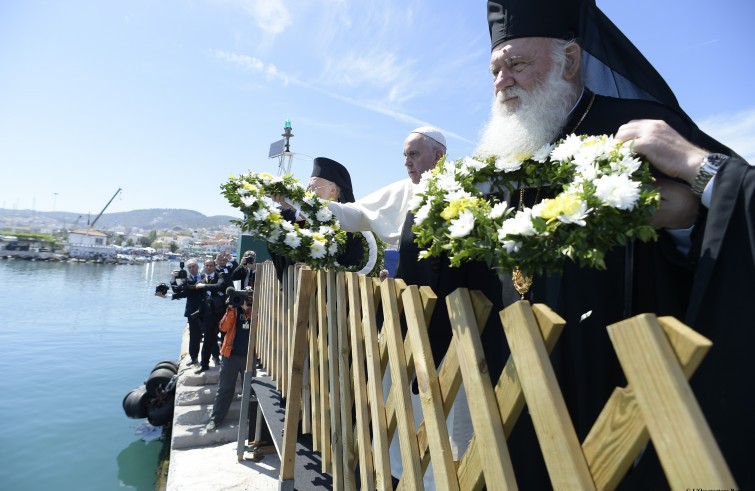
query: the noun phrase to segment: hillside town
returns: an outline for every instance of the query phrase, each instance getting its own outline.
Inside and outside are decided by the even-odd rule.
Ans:
[[[234,252],[238,249],[239,228],[230,223],[230,217],[211,226],[194,227],[181,223],[168,224],[165,220],[153,227],[139,226],[109,225],[104,221],[95,228],[91,224],[70,222],[51,217],[44,213],[27,214],[10,212],[0,215],[0,258],[79,262],[95,262],[119,264],[138,263],[181,258],[185,256],[204,256],[226,251]]]

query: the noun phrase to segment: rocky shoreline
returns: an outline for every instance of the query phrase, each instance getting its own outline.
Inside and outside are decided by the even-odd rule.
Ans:
[[[72,263],[107,264],[116,264],[120,265],[133,264],[143,264],[149,262],[165,260],[161,258],[142,256],[127,256],[119,255],[118,257],[106,258],[72,258],[65,254],[49,252],[18,251],[0,250],[0,259],[11,260],[19,260]]]

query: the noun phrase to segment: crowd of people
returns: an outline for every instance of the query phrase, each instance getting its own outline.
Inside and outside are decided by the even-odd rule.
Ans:
[[[219,370],[219,381],[212,412],[205,431],[214,431],[226,416],[234,396],[237,377],[245,372],[248,349],[248,320],[251,315],[251,293],[254,288],[256,269],[256,252],[247,249],[240,262],[235,262],[229,252],[220,253],[213,259],[206,259],[201,273],[197,261],[193,258],[185,262],[186,272],[174,271],[171,278],[172,293],[155,292],[156,296],[176,300],[186,298],[185,313],[189,332],[188,367],[196,367],[195,374],[201,375],[211,369],[210,362]],[[230,302],[236,280],[240,289],[247,292],[242,302]]]
[[[743,490],[755,486],[751,441],[755,438],[755,425],[749,413],[752,397],[746,382],[752,371],[745,353],[753,340],[748,306],[755,296],[755,168],[724,145],[703,132],[679,105],[672,90],[648,61],[591,0],[490,0],[487,4],[491,46],[490,65],[493,93],[490,116],[481,133],[477,154],[505,158],[529,154],[568,135],[614,135],[622,141],[634,141],[634,149],[652,164],[663,201],[652,221],[659,231],[659,241],[618,248],[607,254],[605,270],[585,269],[567,260],[561,274],[535,278],[527,300],[546,304],[566,320],[567,326],[551,357],[568,409],[580,440],[584,440],[614,388],[627,385],[605,327],[633,315],[646,312],[677,317],[710,339],[714,347],[690,383],[736,481]],[[403,163],[409,177],[354,200],[349,172],[340,163],[324,158],[315,159],[309,188],[330,201],[328,206],[347,232],[370,231],[400,252],[397,276],[409,284],[430,286],[439,298],[429,328],[435,363],[440,363],[453,337],[444,297],[460,287],[482,290],[498,312],[521,297],[508,279],[479,261],[452,268],[446,258],[420,258],[412,230],[414,220],[408,206],[422,174],[434,168],[448,149],[446,138],[438,127],[423,126],[409,132],[403,144]],[[210,358],[218,355],[217,334],[228,271],[216,270],[214,261],[207,261],[203,275],[193,280],[198,293],[186,294],[192,362],[197,362],[200,328],[205,338],[199,372],[208,369]],[[518,482],[523,489],[546,489],[550,484],[529,416],[525,410],[508,443]],[[496,382],[510,353],[497,316],[491,314],[482,339],[491,380]],[[650,445],[624,480],[623,487],[654,489],[664,478]],[[449,420],[453,448],[463,452],[471,433],[468,415],[458,403],[456,417]],[[524,189],[505,198],[511,206],[531,206],[550,195],[549,189]],[[191,317],[199,301],[206,305],[201,324]],[[232,278],[248,280],[249,274],[235,270]],[[302,219],[289,209],[285,218],[293,222]],[[286,207],[283,197],[275,196],[275,200]],[[189,263],[191,272],[198,269],[196,262]]]

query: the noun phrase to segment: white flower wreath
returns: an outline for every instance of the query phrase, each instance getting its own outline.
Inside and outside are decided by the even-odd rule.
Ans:
[[[316,269],[325,268],[340,270],[355,270],[359,273],[377,275],[382,266],[381,248],[371,232],[364,232],[365,257],[358,267],[345,267],[337,261],[347,237],[332,213],[327,207],[328,201],[322,200],[315,194],[304,189],[292,175],[274,176],[266,172],[258,173],[249,172],[240,176],[231,176],[228,182],[221,185],[222,192],[232,205],[245,213],[245,220],[233,220],[245,232],[267,242],[270,251],[287,256],[298,262],[303,262]],[[274,194],[282,195],[298,214],[306,219],[307,227],[284,219],[279,205],[268,197]]]
[[[609,136],[570,136],[555,145],[544,147],[530,157],[519,160],[475,157],[439,163],[433,171],[424,174],[411,205],[415,218],[413,229],[423,257],[447,254],[453,266],[469,260],[482,260],[505,271],[519,270],[526,275],[559,272],[566,257],[584,266],[605,269],[605,252],[634,238],[646,241],[656,239],[656,233],[649,220],[660,204],[660,194],[652,185],[653,179],[648,164],[642,161],[632,152],[630,143],[624,144]],[[513,193],[522,189],[536,189],[540,195],[551,195],[532,207],[511,207],[502,198],[503,190]]]

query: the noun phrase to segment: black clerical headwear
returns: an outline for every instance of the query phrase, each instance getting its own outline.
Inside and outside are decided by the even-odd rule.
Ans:
[[[335,183],[340,189],[341,193],[339,197],[340,202],[355,202],[349,171],[343,165],[336,161],[325,157],[316,157],[313,162],[313,168],[311,177],[319,177]]]
[[[577,40],[582,49],[582,75],[585,86],[600,95],[629,99],[642,99],[661,103],[690,120],[680,107],[673,92],[661,76],[641,53],[595,4],[595,0],[488,0],[488,18],[492,49],[508,40],[523,37],[546,37]]]
[[[521,37],[543,37],[556,38],[568,40],[576,38],[578,34],[580,10],[578,4],[580,0],[506,0],[504,1],[488,1],[488,20],[492,46],[493,49],[504,41]]]

